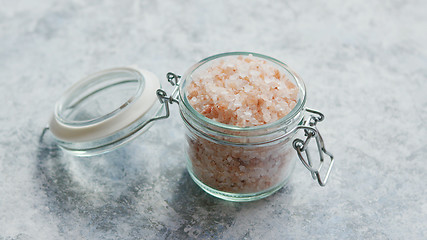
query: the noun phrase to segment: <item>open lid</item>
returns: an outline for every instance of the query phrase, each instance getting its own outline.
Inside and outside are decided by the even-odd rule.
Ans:
[[[88,156],[110,151],[128,142],[150,127],[148,125],[162,110],[163,106],[156,96],[156,92],[161,86],[158,78],[152,72],[129,67],[109,69],[95,73],[79,81],[68,89],[56,104],[54,113],[49,124],[49,128],[60,147],[75,155]]]

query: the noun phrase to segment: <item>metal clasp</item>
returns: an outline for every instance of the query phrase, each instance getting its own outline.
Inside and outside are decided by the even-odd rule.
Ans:
[[[179,84],[179,79],[182,77],[171,72],[168,72],[166,76],[169,83],[173,86],[178,86]]]
[[[306,137],[305,141],[297,138],[293,142],[293,146],[297,153],[299,158],[303,164],[311,173],[314,180],[318,179],[317,180],[320,186],[325,186],[328,180],[334,162],[334,158],[332,154],[326,150],[324,142],[319,131],[316,126],[318,122],[324,121],[324,115],[318,111],[306,108],[305,110],[311,114],[309,119],[305,121],[303,125],[298,126],[297,129],[303,129]],[[308,148],[310,141],[313,137],[315,138],[319,155],[320,163],[317,168],[313,168],[312,160],[309,153]],[[330,157],[330,162],[329,167],[323,180],[320,175],[320,172],[323,166],[324,162],[324,154]],[[306,159],[302,156],[305,151]]]
[[[179,85],[181,76],[175,74],[171,72],[168,72],[166,76],[168,81],[171,85],[175,87],[171,95],[169,97],[167,94],[163,89],[157,89],[156,94],[160,103],[164,105],[165,109],[165,114],[160,116],[155,117],[148,120],[147,124],[154,121],[167,118],[170,116],[170,111],[169,104],[171,104],[175,103],[179,104],[179,102],[176,98],[177,95],[179,90]],[[160,108],[158,112],[156,115],[160,114],[161,109]]]

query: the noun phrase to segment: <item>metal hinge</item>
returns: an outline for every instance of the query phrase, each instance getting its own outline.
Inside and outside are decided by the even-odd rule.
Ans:
[[[304,124],[297,127],[297,129],[303,129],[306,137],[306,140],[298,139],[293,140],[293,146],[297,153],[299,158],[305,167],[310,171],[312,176],[314,180],[317,180],[320,186],[325,186],[328,180],[334,162],[334,158],[332,154],[326,150],[324,142],[322,137],[317,127],[317,123],[323,121],[324,116],[321,112],[314,110],[310,109],[306,109],[307,112],[311,113],[310,118],[304,122]],[[320,163],[317,168],[313,168],[313,163],[308,150],[308,146],[310,141],[313,137],[315,138],[318,151],[319,155],[319,159]],[[324,153],[330,158],[330,163],[327,171],[323,179],[320,175],[320,172],[324,164]],[[306,158],[304,158],[303,153],[305,153]]]

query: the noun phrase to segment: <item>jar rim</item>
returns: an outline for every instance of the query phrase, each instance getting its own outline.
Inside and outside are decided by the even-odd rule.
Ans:
[[[148,114],[152,114],[154,106],[157,100],[155,90],[160,88],[160,83],[155,75],[148,71],[131,67],[119,67],[104,70],[90,75],[77,82],[67,90],[56,104],[55,109],[49,124],[49,128],[57,140],[65,145],[72,144],[83,144],[85,147],[95,145],[104,145],[124,139],[129,140],[134,131],[129,129],[136,129],[145,122]],[[94,96],[95,100],[98,96],[104,96],[106,91],[113,89],[118,92],[118,85],[129,86],[129,92],[125,92],[114,104],[111,111],[107,108],[107,112],[94,117],[90,116],[88,119],[76,120],[72,118],[67,118],[67,114],[64,115],[64,111],[69,111],[69,114],[79,113],[81,109],[74,110],[75,106],[82,105],[84,110],[90,96]],[[79,145],[74,148],[82,148]]]
[[[141,74],[133,69],[121,67],[123,68],[113,68],[94,73],[77,82],[67,90],[57,102],[55,105],[54,115],[57,120],[64,124],[72,126],[85,126],[95,124],[106,120],[116,115],[129,105],[134,103],[135,99],[141,95],[145,85],[145,79]],[[128,83],[126,82],[136,82],[137,87],[135,89],[134,93],[130,94],[125,101],[121,102],[117,107],[106,113],[90,119],[78,120],[68,119],[68,116],[64,116],[64,109],[73,108],[73,106],[69,106],[71,101],[75,100],[77,94],[81,94],[89,86],[95,89],[88,92],[86,97],[80,97],[83,99],[72,105],[76,105],[81,102],[85,101],[85,99],[92,95],[105,89],[113,87],[118,84]],[[101,79],[106,77],[113,78],[114,75],[119,75],[133,78],[135,80],[129,81],[129,80],[107,85],[104,87],[97,87],[97,84],[101,85]]]
[[[289,122],[297,116],[304,108],[306,101],[306,89],[305,84],[299,75],[291,69],[290,69],[288,65],[272,57],[257,53],[251,52],[225,52],[227,53],[222,53],[211,56],[204,59],[195,64],[186,71],[182,77],[182,80],[179,87],[179,94],[181,102],[189,111],[189,112],[199,120],[222,130],[238,131],[241,132],[252,131],[275,128]],[[299,92],[301,93],[295,106],[290,112],[283,117],[273,122],[261,125],[255,126],[240,127],[238,126],[221,123],[205,116],[197,111],[189,102],[187,96],[187,92],[184,87],[186,82],[193,73],[203,65],[213,60],[224,57],[233,56],[243,56],[251,55],[274,63],[286,71],[291,76],[298,87]]]

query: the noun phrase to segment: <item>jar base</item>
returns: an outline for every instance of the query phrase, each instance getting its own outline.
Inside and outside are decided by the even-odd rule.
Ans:
[[[277,185],[266,190],[254,193],[233,193],[220,191],[208,186],[199,180],[189,168],[188,170],[189,174],[195,183],[207,193],[215,197],[225,200],[235,202],[247,202],[259,200],[267,197],[273,194],[279,190],[287,184],[290,178],[290,174],[284,181]],[[291,168],[291,174],[295,165],[296,164],[292,164]],[[295,161],[292,162],[295,163]]]

